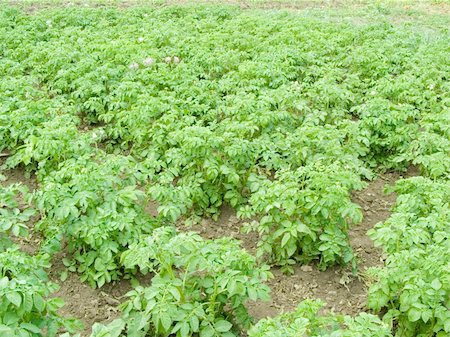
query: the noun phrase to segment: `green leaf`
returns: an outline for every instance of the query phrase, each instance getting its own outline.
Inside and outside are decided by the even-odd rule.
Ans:
[[[180,301],[181,297],[180,293],[178,289],[179,288],[173,287],[171,287],[170,286],[169,291],[174,297],[177,301]]]
[[[42,312],[43,311],[45,307],[45,303],[44,300],[41,295],[37,294],[33,294],[33,300],[35,308],[40,312]]]
[[[214,326],[216,331],[222,332],[226,332],[230,330],[232,328],[232,324],[229,322],[224,320],[220,320],[216,322],[215,322]]]
[[[215,330],[209,325],[202,328],[201,327],[200,333],[200,337],[210,337],[214,336],[215,332]]]
[[[288,232],[289,233],[285,233],[281,242],[281,247],[284,247],[286,245],[290,238],[290,233]]]
[[[181,326],[180,332],[181,336],[182,337],[188,337],[189,335],[190,330],[189,328],[189,324],[187,322],[183,322]]]
[[[199,330],[199,320],[197,316],[196,315],[192,315],[190,318],[190,326],[192,331],[194,332],[198,332]]]
[[[436,290],[437,290],[441,289],[442,285],[440,281],[438,280],[440,279],[435,278],[437,279],[434,279],[431,283],[431,287]]]
[[[248,288],[247,291],[248,295],[251,300],[256,301],[258,299],[258,295],[257,291],[253,288]]]
[[[172,320],[169,314],[163,312],[160,317],[160,320],[163,328],[165,332],[169,331],[173,321]]]
[[[429,321],[432,316],[433,315],[431,310],[429,309],[425,309],[427,310],[423,310],[421,316],[423,321],[426,323]]]
[[[41,329],[35,325],[30,323],[21,323],[20,326],[25,329],[31,332],[39,334],[40,332],[41,334]]]
[[[3,288],[5,288],[7,285],[9,281],[8,277],[4,277],[0,279],[0,289]]]
[[[22,302],[22,297],[19,293],[15,292],[9,292],[11,293],[6,293],[6,298],[17,307],[21,307],[20,306]]]
[[[415,322],[419,320],[421,317],[421,311],[415,308],[411,308],[408,312],[408,318],[411,322]]]
[[[0,333],[8,333],[13,331],[10,327],[6,325],[0,324]]]
[[[97,271],[101,271],[105,270],[105,265],[102,259],[103,258],[97,257],[95,260],[94,267]]]
[[[68,274],[67,270],[63,270],[65,271],[61,272],[60,277],[60,279],[63,283],[66,279],[67,281],[68,275]]]

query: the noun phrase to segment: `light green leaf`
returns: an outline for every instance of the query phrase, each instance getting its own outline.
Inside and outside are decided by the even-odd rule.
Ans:
[[[210,337],[214,336],[215,332],[215,331],[212,327],[208,325],[208,326],[203,327],[200,331],[200,337]]]
[[[232,326],[233,325],[229,322],[224,320],[220,320],[216,322],[215,322],[214,326],[216,330],[217,331],[222,332],[226,332],[230,330]]]
[[[415,308],[411,308],[408,312],[408,318],[411,322],[415,322],[419,320],[421,317],[421,311]]]
[[[22,297],[19,293],[15,292],[9,292],[11,293],[6,293],[6,298],[17,307],[21,307],[20,306],[22,302]]]

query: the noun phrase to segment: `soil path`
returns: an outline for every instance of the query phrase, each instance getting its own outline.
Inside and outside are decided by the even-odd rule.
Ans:
[[[321,272],[314,266],[296,266],[294,275],[284,275],[276,268],[271,269],[275,277],[268,283],[272,290],[272,300],[268,303],[250,302],[247,308],[256,319],[272,316],[295,309],[298,303],[307,298],[319,298],[327,303],[325,308],[340,313],[354,315],[366,309],[367,287],[363,277],[353,277],[348,269],[336,267]],[[107,322],[119,316],[116,307],[131,288],[130,282],[126,280],[106,285],[100,289],[93,289],[80,281],[78,275],[70,273],[64,282],[60,282],[60,275],[64,268],[62,261],[64,252],[54,258],[53,266],[49,273],[53,281],[60,284],[60,290],[54,295],[62,298],[66,304],[61,311],[63,315],[80,319],[86,325],[82,336],[89,336],[91,326],[96,322]],[[361,224],[352,227],[350,233],[351,244],[358,257],[360,276],[370,267],[383,265],[382,252],[373,246],[372,242],[365,233],[376,224],[388,218],[395,199],[395,195],[387,195],[383,192],[385,184],[392,184],[402,176],[392,173],[381,175],[370,183],[364,190],[353,192],[353,200],[362,207],[364,218]],[[243,247],[251,252],[256,249],[257,238],[255,234],[241,234],[242,221],[236,218],[234,211],[228,207],[223,207],[221,215],[218,220],[204,219],[200,223],[189,228],[181,225],[178,229],[195,231],[206,238],[216,238],[228,236],[241,240]],[[26,177],[23,170],[18,169],[4,172],[7,178],[2,184],[21,182],[33,190],[39,187],[35,179]],[[19,243],[26,252],[33,253],[38,249],[40,242],[39,235],[35,234]],[[404,176],[415,175],[413,171]],[[145,283],[149,282],[148,277]]]
[[[271,269],[275,277],[269,282],[272,292],[272,300],[268,303],[249,303],[248,308],[253,316],[258,319],[269,316],[274,316],[282,312],[294,310],[299,302],[305,299],[321,299],[327,303],[325,309],[344,314],[354,315],[366,309],[367,291],[364,274],[368,268],[383,265],[382,251],[374,247],[373,243],[366,234],[374,225],[387,219],[396,198],[395,194],[387,195],[383,192],[386,184],[394,184],[396,180],[402,177],[398,174],[389,173],[381,175],[373,181],[364,189],[353,193],[353,201],[359,204],[362,208],[364,217],[362,223],[352,227],[350,231],[350,240],[358,259],[359,277],[353,277],[349,268],[334,267],[321,272],[313,265],[296,266],[293,275],[285,275],[276,268]],[[242,241],[242,246],[250,252],[255,252],[257,238],[255,234],[242,234],[240,230],[243,222],[237,219],[233,210],[228,207],[223,207],[220,218],[216,221],[205,219],[199,224],[193,226],[188,229],[200,233],[203,237],[212,239],[226,236],[230,236]],[[180,226],[180,230],[188,230],[184,227]]]

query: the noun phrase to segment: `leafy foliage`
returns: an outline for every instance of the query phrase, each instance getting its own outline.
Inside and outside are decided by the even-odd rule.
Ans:
[[[25,139],[24,144],[16,149],[16,153],[8,159],[6,165],[10,167],[15,167],[22,163],[25,165],[33,165],[33,170],[38,170],[40,175],[46,175],[55,170],[61,162],[67,159],[77,159],[88,153],[92,152],[90,145],[94,140],[90,134],[79,135],[77,127],[76,120],[71,115],[56,116],[52,121],[44,122],[41,126],[34,129],[35,134],[31,135]]]
[[[446,176],[446,139],[437,140],[425,147],[421,137],[430,138],[424,131],[428,115],[444,115],[448,98],[446,94],[446,43],[442,38],[426,39],[418,32],[411,33],[409,27],[375,23],[356,27],[345,22],[327,22],[311,17],[301,18],[294,14],[267,13],[270,18],[240,11],[232,7],[195,6],[156,9],[131,9],[122,13],[112,9],[72,9],[44,11],[32,17],[6,11],[2,33],[5,37],[4,60],[1,72],[6,75],[3,109],[5,113],[2,134],[7,140],[6,145],[14,154],[9,161],[10,166],[25,164],[39,170],[43,177],[65,160],[92,153],[91,145],[101,140],[108,152],[117,153],[126,150],[143,163],[149,184],[148,195],[159,203],[159,212],[168,221],[173,222],[185,216],[194,219],[204,215],[217,217],[222,203],[230,203],[234,208],[251,207],[253,215],[260,219],[274,215],[252,205],[255,199],[249,178],[255,176],[269,180],[276,174],[278,178],[272,183],[280,190],[292,183],[289,176],[312,165],[333,165],[336,170],[367,178],[373,175],[364,165],[403,168],[413,161],[433,176]],[[321,245],[319,225],[323,220],[314,218],[298,209],[295,217],[308,220],[305,225],[319,237],[307,249],[306,259],[319,258],[321,267],[351,261],[345,233],[351,219],[339,219],[339,226],[328,229],[339,237],[329,248]],[[303,240],[291,240],[288,251],[272,253],[273,261],[285,265],[291,264],[293,255],[303,249]],[[343,218],[337,208],[320,206],[333,219]],[[76,132],[80,125],[79,116],[84,124],[97,130],[85,133]],[[278,241],[262,235],[260,247]],[[33,47],[19,42],[22,36],[36,42]],[[105,134],[97,138],[99,124]],[[416,69],[430,69],[425,73]]]
[[[277,263],[283,264],[285,269],[297,261],[309,262],[313,259],[320,257],[319,267],[324,268],[335,263],[347,263],[355,259],[348,241],[348,219],[354,222],[362,221],[362,214],[358,206],[351,202],[349,190],[362,188],[363,184],[358,177],[340,169],[338,165],[325,166],[318,164],[299,168],[296,172],[288,171],[278,171],[273,181],[255,176],[249,178],[251,189],[253,193],[250,199],[250,205],[241,209],[237,214],[249,218],[262,213],[266,214],[258,221],[250,225],[248,229],[258,231],[262,237],[259,249],[259,255],[266,253],[271,254]]]
[[[168,6],[120,10],[109,8],[53,8],[30,14],[3,5],[0,14],[0,152],[7,157],[6,168],[24,166],[29,174],[35,173],[41,186],[33,198],[42,217],[37,226],[46,239],[41,251],[52,254],[66,244],[73,257],[64,263],[94,287],[117,279],[125,272],[150,269],[158,273],[150,287],[138,289],[124,314],[135,317],[132,328],[120,320],[109,326],[95,325],[94,334],[101,336],[119,336],[125,328],[138,335],[148,330],[160,334],[227,334],[246,326],[247,316],[241,309],[245,299],[264,296],[256,290],[266,271],[229,241],[203,241],[193,235],[177,235],[166,228],[152,233],[157,227],[183,221],[190,223],[204,216],[218,218],[222,204],[228,203],[250,222],[247,229],[259,233],[258,256],[289,271],[292,264],[318,260],[319,267],[356,262],[348,240],[348,227],[361,221],[361,211],[351,200],[351,191],[364,187],[361,179],[372,179],[374,170],[404,170],[413,163],[430,179],[398,184],[401,197],[393,217],[370,234],[388,252],[387,268],[372,271],[379,281],[371,289],[371,308],[378,311],[385,307],[398,324],[398,334],[409,336],[447,333],[448,272],[444,256],[448,255],[448,199],[445,191],[450,175],[448,20],[440,18],[419,28],[407,22],[389,23],[383,13],[390,11],[380,4],[370,7],[373,17],[361,23],[318,15],[274,11],[259,13],[228,6]],[[18,187],[0,190],[7,207],[2,204],[0,224],[3,250],[15,257],[9,236],[25,234],[27,221],[33,212],[12,198]],[[241,274],[260,280],[239,290],[240,298],[228,287],[223,298],[210,298],[220,277],[238,280]],[[380,323],[371,316],[362,315],[356,319],[328,318],[330,323],[338,323],[363,334]],[[178,306],[182,293],[205,311],[206,316],[197,311],[199,324],[184,321],[186,307]],[[148,320],[144,307],[154,299],[155,307],[167,304],[173,312]],[[220,267],[214,253],[225,256],[225,247],[236,254],[221,263],[240,273],[231,276]],[[196,248],[205,253],[202,266],[185,264]],[[158,206],[158,216],[150,217],[144,209],[150,199]],[[311,318],[308,323],[300,318],[299,331],[317,323]],[[212,284],[201,283],[200,276],[207,273]],[[283,318],[266,323],[284,327]],[[170,285],[182,286],[186,292],[176,292]],[[202,304],[216,302],[208,313]],[[314,312],[314,303],[299,313]],[[169,242],[185,248],[185,252],[169,246]],[[162,242],[154,238],[168,231]],[[235,262],[236,255],[243,258],[242,264]],[[346,334],[338,329],[329,334]],[[406,295],[414,288],[417,295]]]
[[[248,299],[255,301],[261,299],[268,300],[269,288],[262,283],[271,277],[267,266],[258,266],[254,258],[239,247],[238,242],[225,238],[211,241],[202,239],[199,235],[190,233],[176,233],[173,228],[163,227],[155,230],[151,236],[132,246],[122,254],[122,260],[126,268],[138,267],[143,272],[151,271],[155,273],[150,286],[146,288],[139,286],[127,294],[131,298],[121,306],[124,313],[123,318],[127,326],[127,336],[143,336],[147,333],[158,336],[167,336],[171,334],[182,337],[195,335],[206,336],[237,336],[238,329],[250,327],[251,319],[244,305]]]
[[[391,337],[390,327],[386,324],[382,323],[378,317],[367,313],[362,313],[355,317],[329,314],[319,315],[319,312],[323,305],[322,301],[316,300],[305,300],[298,305],[296,311],[282,314],[273,318],[268,318],[260,320],[256,325],[249,330],[248,337],[302,337],[300,336],[321,337]]]
[[[450,252],[449,236],[450,230],[450,186],[448,182],[437,182],[421,177],[417,177],[399,181],[393,190],[399,194],[393,215],[385,222],[376,226],[370,233],[376,244],[383,247],[388,255],[385,268],[373,269],[372,273],[378,280],[369,290],[369,307],[377,311],[383,308],[388,308],[387,316],[396,319],[398,326],[397,335],[418,336],[446,336],[450,331],[450,318],[449,303],[450,289],[449,285],[450,277],[450,266],[447,258]]]
[[[409,145],[416,136],[419,130],[419,126],[416,121],[419,115],[419,111],[413,106],[402,104],[395,105],[390,101],[386,99],[377,97],[367,101],[363,105],[354,108],[361,119],[361,126],[369,132],[370,145],[371,150],[368,156],[369,161],[374,160],[373,164],[381,164],[388,168],[403,168],[409,162],[400,160],[399,153],[403,153],[407,151]]]
[[[48,255],[39,255],[31,256],[23,252],[9,240],[8,234],[16,236],[27,234],[27,222],[35,210],[26,207],[21,211],[18,199],[20,194],[26,194],[26,188],[17,184],[4,187],[0,185],[1,209],[0,235],[5,244],[0,245],[0,331],[2,336],[9,337],[21,336],[22,337],[55,336],[62,329],[76,330],[79,326],[78,321],[62,318],[57,312],[63,305],[62,299],[49,297],[54,292],[59,288],[56,284],[49,282],[47,275],[43,269],[50,266]]]
[[[93,286],[101,286],[106,282],[116,281],[121,274],[119,260],[120,254],[131,244],[139,240],[142,234],[150,233],[157,224],[156,220],[151,218],[144,210],[145,194],[138,187],[139,182],[142,178],[135,163],[129,157],[113,156],[106,156],[94,158],[87,156],[67,160],[61,165],[59,170],[51,173],[42,181],[42,187],[34,196],[38,209],[44,214],[44,218],[37,224],[37,228],[43,232],[47,238],[46,250],[53,253],[61,249],[61,242],[64,237],[68,242],[68,249],[73,255],[73,261],[64,261],[71,271],[77,271],[82,274],[81,279],[86,280]]]
[[[48,257],[42,256],[31,257],[15,248],[10,248],[0,253],[1,276],[0,281],[0,330],[3,336],[11,337],[20,336],[26,337],[47,336],[56,336],[62,327],[71,331],[79,328],[79,322],[63,318],[58,314],[58,310],[64,305],[63,301],[55,297],[48,297],[59,288],[56,284],[49,282],[46,274],[43,268],[49,266]]]

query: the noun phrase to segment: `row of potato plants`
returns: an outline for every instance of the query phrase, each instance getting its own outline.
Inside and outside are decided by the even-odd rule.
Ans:
[[[324,314],[320,312],[324,304],[321,300],[305,300],[300,303],[295,311],[284,313],[276,317],[263,319],[250,329],[248,333],[248,337],[295,337],[299,336],[324,337],[392,337],[391,330],[389,324],[383,323],[379,317],[363,312],[355,317],[344,315],[337,315],[329,313]]]
[[[448,286],[450,279],[449,246],[450,220],[449,178],[450,138],[448,83],[438,83],[444,90],[437,96],[433,95],[436,83],[429,80],[422,84],[422,92],[418,89],[425,74],[418,79],[409,72],[393,83],[379,82],[386,98],[374,100],[352,109],[357,112],[362,125],[370,134],[371,150],[368,164],[398,169],[414,164],[418,166],[423,176],[400,180],[393,186],[386,188],[387,193],[397,193],[397,201],[391,217],[383,223],[379,223],[368,234],[387,256],[384,267],[372,268],[367,273],[373,278],[368,295],[368,308],[382,316],[384,323],[380,325],[365,321],[364,325],[368,330],[357,330],[356,336],[362,335],[399,336],[447,336],[450,332],[450,290]],[[301,304],[297,311],[260,321],[249,333],[258,332],[254,336],[314,335],[331,333],[323,327],[327,324],[312,325],[310,317],[305,312],[305,304]],[[425,63],[441,62],[433,74],[438,78],[446,79],[443,71],[448,71],[448,67],[442,60],[443,53],[449,51],[439,44],[436,50],[425,57]],[[348,326],[351,319],[340,318],[336,327]],[[353,336],[351,327],[348,331],[336,333],[339,336]],[[332,329],[333,324],[329,322],[328,328]],[[362,322],[362,317],[353,319]]]
[[[379,223],[368,233],[376,245],[382,248],[387,256],[384,267],[369,268],[368,274],[373,280],[368,293],[368,308],[375,313],[382,314],[383,323],[375,316],[363,313],[354,318],[335,316],[320,317],[316,315],[321,305],[307,302],[301,303],[296,311],[259,321],[249,332],[249,336],[349,336],[416,336],[420,337],[447,336],[450,332],[450,266],[448,258],[450,251],[449,237],[450,229],[450,187],[449,180],[435,180],[425,177],[414,177],[400,180],[393,186],[389,187],[387,191],[397,193],[397,201],[390,218],[383,223]],[[346,330],[338,331],[344,325]]]
[[[0,335],[7,337],[28,337],[43,336],[43,332],[50,337],[56,336],[62,330],[76,331],[79,327],[79,321],[63,318],[57,312],[64,304],[61,299],[49,296],[58,289],[57,284],[50,282],[45,270],[50,266],[50,256],[46,254],[37,254],[32,256],[22,251],[17,241],[29,234],[27,224],[31,217],[35,214],[35,210],[25,201],[30,195],[24,186],[18,184],[0,185]]]
[[[411,161],[420,166],[424,174],[436,179],[448,178],[448,88],[445,58],[448,47],[440,37],[424,42],[424,37],[405,27],[376,24],[358,27],[308,18],[299,23],[297,15],[273,13],[271,19],[228,7],[176,7],[153,10],[69,9],[48,11],[29,16],[13,9],[2,10],[1,80],[1,150],[10,151],[7,167],[22,165],[36,173],[42,187],[34,196],[42,217],[36,227],[45,237],[44,252],[55,253],[66,242],[73,258],[64,262],[93,286],[116,280],[126,271],[120,257],[164,223],[173,223],[183,217],[217,216],[224,201],[236,208],[240,217],[255,220],[246,227],[261,234],[258,254],[290,271],[292,263],[318,260],[320,267],[355,261],[348,240],[348,225],[361,219],[359,207],[350,201],[350,192],[364,186],[360,178],[373,176],[366,165],[402,169]],[[191,300],[201,307],[217,302],[208,314],[173,311],[146,321],[140,312],[162,294],[169,282],[177,283],[180,275],[168,275],[164,263],[175,264],[194,280],[196,271],[181,263],[184,255],[167,257],[176,262],[160,262],[161,257],[146,257],[160,274],[154,284],[131,295],[138,305],[124,309],[135,324],[127,329],[139,335],[150,331],[164,335],[173,331],[183,336],[202,331],[207,335],[230,332],[241,325],[233,321],[241,312],[224,314],[230,290],[221,301],[198,295],[198,284],[186,285]],[[144,209],[149,198],[159,202],[159,217],[150,217]],[[185,320],[184,315],[202,317],[201,324]],[[168,290],[173,306],[182,300]],[[116,321],[116,332],[125,329],[122,321]],[[218,267],[212,260],[207,272],[211,273]],[[407,326],[401,314],[390,314]],[[93,130],[79,131],[82,123]],[[128,151],[135,159],[117,154]],[[108,154],[97,148],[99,140]],[[206,244],[220,250],[218,242]],[[416,70],[431,67],[432,71],[422,72]],[[425,324],[437,320],[433,314]],[[200,289],[211,289],[209,283]]]
[[[381,321],[378,317],[367,313],[362,313],[356,317],[332,314],[318,315],[324,304],[320,301],[307,300],[299,304],[298,308],[295,312],[283,314],[274,318],[261,319],[255,326],[244,305],[247,300],[268,300],[268,287],[260,282],[271,277],[267,266],[257,267],[255,258],[241,249],[238,242],[223,238],[208,242],[202,239],[196,233],[174,235],[173,228],[162,227],[154,231],[153,235],[133,246],[121,256],[126,268],[139,268],[143,273],[155,271],[151,286],[146,288],[139,286],[126,295],[130,298],[119,306],[123,316],[106,325],[95,323],[91,337],[145,336],[149,335],[164,336],[239,336],[242,328],[249,329],[247,334],[251,337],[311,336],[374,337],[392,337],[390,325]]]
[[[348,242],[347,228],[350,222],[360,221],[361,213],[350,200],[350,190],[363,187],[357,175],[371,176],[355,154],[365,154],[367,140],[358,134],[358,125],[343,115],[349,102],[339,94],[333,101],[317,102],[311,109],[306,102],[305,111],[294,106],[302,103],[295,98],[301,87],[290,74],[304,66],[316,67],[313,57],[303,61],[297,50],[294,58],[284,65],[276,83],[255,79],[273,75],[274,67],[270,66],[265,76],[255,65],[267,65],[269,54],[262,49],[256,50],[263,58],[257,63],[250,61],[245,50],[220,74],[212,75],[204,72],[223,65],[223,58],[211,66],[198,50],[190,50],[191,42],[178,52],[181,62],[168,64],[155,56],[151,67],[129,68],[127,62],[145,49],[151,54],[168,48],[156,37],[145,36],[142,45],[127,43],[116,48],[108,39],[130,39],[138,25],[151,25],[140,13],[133,10],[119,15],[113,10],[100,11],[69,10],[37,15],[34,23],[17,13],[13,17],[15,26],[8,38],[8,43],[16,60],[5,72],[19,72],[24,63],[31,69],[27,74],[45,94],[58,98],[53,109],[44,109],[53,114],[36,121],[32,136],[19,131],[23,124],[15,126],[12,120],[5,136],[15,148],[7,164],[11,167],[23,164],[48,181],[47,175],[65,160],[91,154],[94,140],[105,139],[108,152],[116,152],[127,147],[142,164],[151,186],[147,194],[160,203],[159,212],[167,220],[173,222],[184,216],[217,215],[224,201],[241,210],[242,216],[258,218],[258,224],[249,228],[261,233],[261,255],[268,253],[270,261],[283,265],[288,272],[293,261],[319,260],[322,267],[355,260]],[[214,31],[214,18],[223,21],[225,30],[231,32],[236,26],[248,25],[256,32],[261,24],[260,17],[245,16],[233,9],[211,13],[209,9],[190,10],[179,8],[145,13],[149,17],[158,18],[160,27],[167,26],[167,20],[174,24],[167,33],[179,35],[180,29],[174,20],[183,12],[185,24],[203,26],[208,33]],[[273,205],[281,211],[282,219],[267,207],[277,196],[276,188],[269,187],[273,172],[283,172],[274,179],[280,190],[290,184],[298,193],[308,184],[310,192],[297,202],[318,202],[320,206],[313,209],[291,205]],[[343,181],[331,192],[319,186],[326,185],[325,174],[312,174],[320,162],[324,166],[334,163],[340,172],[348,170],[356,173],[353,182]],[[95,125],[106,123],[104,128],[82,134],[77,129],[80,123],[76,114],[81,111],[84,123]],[[299,41],[306,41],[307,26],[296,27],[292,17],[287,20]],[[304,98],[314,97],[328,85],[310,78],[311,91]],[[266,188],[267,194],[260,202],[252,187],[257,184],[252,179],[267,181],[259,187]],[[21,34],[40,42],[31,50],[14,38]],[[208,48],[205,32],[193,30],[193,35],[204,48]],[[135,23],[118,36],[114,26],[129,20]],[[209,85],[214,92],[222,91],[223,100],[215,101],[215,94],[200,94]],[[288,51],[278,45],[272,52],[285,56]],[[59,99],[71,102],[61,113]],[[288,177],[296,170],[303,184]],[[288,216],[283,211],[285,207],[296,207],[296,211]],[[235,92],[236,83],[243,80],[248,83]],[[337,36],[337,28],[330,26],[327,33]],[[10,111],[18,111],[15,100],[13,105],[5,107]],[[31,24],[40,24],[39,29],[30,31]],[[343,207],[336,204],[342,197],[346,201]],[[323,113],[319,110],[332,107],[336,110]],[[233,41],[229,40],[223,48],[232,48]],[[318,22],[313,22],[316,30],[323,30]],[[266,35],[259,32],[258,39],[263,42]],[[300,249],[304,242],[309,242],[310,248]],[[219,77],[227,77],[232,76],[222,84]],[[219,56],[214,50],[210,61]],[[310,227],[311,233],[305,233],[304,226]],[[206,102],[192,101],[191,96]],[[278,39],[287,33],[278,32]],[[191,79],[195,80],[197,87],[191,85]],[[256,48],[253,41],[248,49]],[[330,222],[327,229],[322,225]]]
[[[1,131],[5,140],[1,149],[12,152],[5,165],[9,169],[23,164],[29,172],[35,172],[41,186],[32,197],[41,218],[34,228],[44,235],[45,240],[38,255],[30,257],[17,249],[5,251],[5,258],[19,261],[18,255],[35,271],[37,264],[29,261],[45,256],[45,267],[49,267],[49,254],[54,254],[66,245],[72,258],[64,261],[70,271],[81,273],[81,279],[100,287],[105,283],[118,280],[124,271],[134,275],[136,261],[142,263],[147,256],[146,269],[156,273],[149,288],[137,287],[130,307],[127,311],[127,335],[143,335],[150,331],[159,335],[174,333],[183,337],[197,332],[204,336],[232,336],[252,322],[243,305],[247,299],[268,299],[268,288],[263,283],[270,275],[267,267],[258,267],[254,258],[239,248],[238,243],[225,239],[210,242],[193,235],[177,235],[172,227],[155,230],[163,222],[149,216],[145,211],[146,194],[142,191],[147,175],[139,164],[130,157],[105,153],[94,146],[98,140],[95,132],[79,132],[80,121],[71,106],[62,108],[57,102],[38,98],[39,104],[29,101],[17,102],[19,88],[11,86],[18,81],[9,79],[1,84],[11,89],[3,107],[6,111]],[[62,328],[69,329],[71,322],[58,316],[56,311],[62,304],[60,300],[46,298],[56,289],[54,284],[48,282],[48,289],[44,287],[29,289],[29,294],[21,293],[19,286],[2,282],[2,286],[15,287],[16,294],[6,294],[5,300],[12,305],[4,307],[6,318],[1,332],[9,336],[55,336]],[[15,232],[23,229],[25,225],[12,221],[8,224]],[[28,297],[40,299],[37,312],[28,302]],[[13,310],[25,310],[24,317],[11,317]],[[145,313],[155,305],[162,310],[154,310],[150,321]],[[37,282],[46,282],[45,272],[39,268],[41,277]],[[49,94],[40,89],[36,96]],[[47,111],[46,115],[36,118],[41,111]],[[174,243],[179,249],[178,253],[173,250]],[[26,310],[34,310],[32,317]],[[30,109],[32,104],[37,105],[36,109]],[[145,255],[133,255],[136,251]],[[166,313],[167,306],[173,309]],[[9,266],[5,263],[5,273]],[[205,279],[205,273],[211,276]],[[183,275],[180,270],[184,266]]]
[[[366,313],[362,313],[355,317],[327,313],[322,315],[320,311],[324,303],[318,300],[305,300],[298,305],[296,311],[282,314],[273,318],[262,319],[255,325],[250,328],[247,335],[250,337],[296,337],[300,336],[323,337],[392,337],[390,325],[382,322],[377,316]],[[123,319],[118,319],[107,325],[99,324],[94,325],[91,337],[110,337],[133,336],[142,336],[128,332],[128,334],[122,334],[124,327],[127,325]],[[206,336],[236,336],[232,333],[220,334],[202,334]],[[198,327],[198,322],[193,325]],[[135,323],[132,320],[130,325]]]
[[[77,212],[74,205],[66,212],[64,208],[68,205],[61,205],[60,210],[53,209],[55,214],[65,214],[57,226],[54,222],[52,230],[60,232],[69,229],[59,237],[52,233],[52,239],[68,239],[76,250],[74,256],[78,264],[78,272],[93,285],[101,285],[114,279],[119,270],[126,270],[131,276],[138,271],[144,274],[150,272],[154,274],[149,287],[138,286],[128,294],[130,299],[121,305],[124,312],[123,319],[117,320],[106,328],[115,336],[123,330],[126,336],[163,335],[191,336],[198,333],[202,336],[237,336],[243,328],[248,328],[253,321],[244,305],[247,300],[269,300],[269,287],[263,283],[271,277],[268,266],[260,266],[254,257],[242,249],[237,241],[226,238],[215,240],[205,240],[193,233],[180,234],[172,227],[160,227],[152,231],[151,235],[140,234],[137,239],[122,229],[123,238],[105,237],[100,242],[95,235],[89,235],[101,247],[87,246],[87,236],[73,235],[72,230],[80,228],[75,224],[66,226],[67,213]],[[2,306],[0,312],[0,330],[4,336],[55,336],[65,330],[69,331],[66,336],[80,328],[79,322],[61,317],[56,311],[65,304],[59,299],[48,297],[59,287],[48,279],[45,269],[50,267],[50,255],[46,246],[33,256],[23,252],[18,245],[13,243],[10,237],[27,234],[27,223],[35,211],[28,205],[20,205],[17,200],[23,192],[23,198],[31,199],[25,188],[18,185],[11,185],[6,188],[0,188],[1,203],[0,262],[1,267],[0,292]],[[121,195],[118,201],[127,204],[127,195]],[[120,256],[120,260],[113,266],[115,256]],[[113,227],[109,232],[117,234],[117,228]],[[137,223],[129,228],[138,231]],[[94,327],[93,336],[97,334],[98,327]],[[124,247],[118,248],[115,240]]]
[[[396,331],[398,336],[447,336],[450,332],[450,263],[448,259],[450,252],[450,185],[449,180],[434,180],[423,177],[416,177],[398,181],[391,191],[398,194],[397,200],[392,216],[386,221],[377,225],[369,233],[375,244],[382,247],[387,256],[384,268],[374,268],[369,272],[378,280],[369,288],[368,301],[368,307],[377,312],[386,308],[385,318],[393,319],[396,324]]]
[[[432,43],[424,44],[412,59],[408,70],[389,81],[378,81],[377,88],[384,98],[356,109],[364,125],[369,125],[375,138],[371,136],[376,150],[371,152],[375,155],[380,150],[381,158],[374,158],[377,163],[394,168],[406,167],[411,164],[417,165],[422,176],[399,180],[394,186],[386,188],[388,192],[397,194],[397,200],[390,218],[383,223],[378,224],[368,234],[383,250],[387,257],[384,268],[372,268],[369,272],[375,281],[369,288],[368,307],[377,313],[384,312],[384,321],[390,321],[396,336],[447,336],[450,332],[450,290],[448,286],[450,278],[448,255],[450,251],[448,236],[450,229],[449,207],[450,201],[448,192],[450,175],[450,105],[447,76],[449,65],[444,60],[449,47],[442,42],[444,37],[437,34]],[[429,66],[430,72],[417,72],[420,68]],[[431,45],[432,49],[426,53],[422,52]]]

